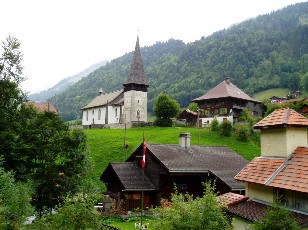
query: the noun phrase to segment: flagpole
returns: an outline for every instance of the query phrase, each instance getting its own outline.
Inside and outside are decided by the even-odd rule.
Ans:
[[[143,146],[142,150],[143,149],[142,153],[143,157],[142,172],[142,182],[141,199],[141,227],[143,224],[143,214],[144,198],[144,175],[145,159],[145,154],[146,150],[145,141],[144,129],[143,132]]]

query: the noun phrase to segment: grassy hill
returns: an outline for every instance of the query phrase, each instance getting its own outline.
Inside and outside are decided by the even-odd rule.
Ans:
[[[215,146],[227,146],[247,159],[250,160],[260,155],[260,147],[253,144],[238,141],[231,137],[222,137],[217,133],[206,129],[202,129],[182,127],[158,128],[160,127],[148,127],[144,128],[131,128],[126,130],[126,143],[128,147],[124,152],[123,148],[124,142],[124,130],[106,129],[93,129],[85,131],[87,135],[90,154],[94,162],[93,181],[103,190],[105,189],[104,184],[98,180],[100,176],[110,162],[124,162],[143,141],[143,131],[145,134],[146,142],[150,144],[158,143],[163,144],[179,144],[179,134],[182,132],[189,132],[191,135],[191,145],[198,145],[198,137],[200,132],[200,145]]]
[[[290,91],[289,89],[285,88],[273,88],[275,89],[270,89],[259,92],[253,95],[253,99],[254,98],[262,102],[263,101],[272,97],[272,96],[285,97],[287,96]]]

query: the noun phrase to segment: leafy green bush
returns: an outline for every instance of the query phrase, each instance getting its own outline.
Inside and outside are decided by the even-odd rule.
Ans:
[[[205,189],[203,197],[198,197],[194,199],[192,195],[187,194],[183,194],[176,192],[172,195],[171,202],[166,200],[162,202],[162,206],[153,210],[158,217],[155,222],[151,222],[151,229],[157,229],[161,230],[172,229],[182,230],[187,229],[193,230],[206,229],[212,230],[221,229],[221,230],[228,229],[232,229],[225,213],[225,209],[217,203],[216,196],[214,191],[214,187],[211,187],[210,183],[205,184]]]
[[[227,120],[223,121],[219,126],[219,133],[224,136],[228,136],[227,137],[231,136],[233,126],[231,122]]]
[[[168,118],[156,118],[155,122],[154,123],[155,126],[164,127],[172,127],[173,124],[172,119]]]
[[[247,142],[250,138],[250,130],[248,126],[243,124],[239,124],[234,126],[234,136],[237,140]]]
[[[210,130],[213,131],[219,131],[219,123],[216,117],[214,117],[214,118],[210,124]]]

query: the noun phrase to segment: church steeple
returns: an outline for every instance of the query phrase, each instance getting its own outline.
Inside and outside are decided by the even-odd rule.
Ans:
[[[148,85],[145,79],[145,76],[144,69],[141,57],[139,41],[139,36],[137,36],[137,39],[135,49],[133,56],[130,73],[127,80],[123,85],[124,87],[124,91],[134,90],[147,92]]]

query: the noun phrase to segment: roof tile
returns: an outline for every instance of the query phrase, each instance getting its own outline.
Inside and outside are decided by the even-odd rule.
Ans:
[[[260,129],[268,127],[273,127],[294,126],[300,126],[307,127],[308,125],[308,119],[294,110],[289,108],[284,108],[282,109],[278,109],[274,111],[269,115],[257,123],[254,127],[256,129]]]

